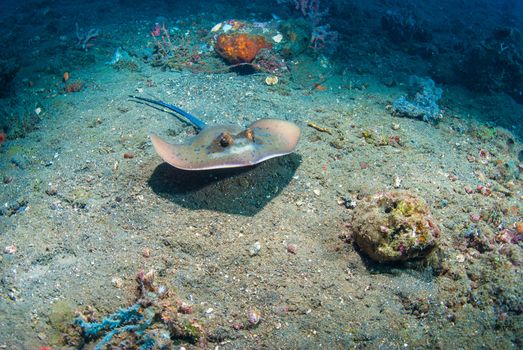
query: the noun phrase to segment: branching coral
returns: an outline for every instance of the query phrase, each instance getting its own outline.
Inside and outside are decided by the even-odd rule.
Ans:
[[[95,38],[99,36],[100,32],[99,29],[93,28],[92,28],[87,32],[82,32],[79,27],[78,23],[75,23],[76,31],[77,43],[77,47],[82,50],[87,51],[89,47],[93,46],[92,42]]]

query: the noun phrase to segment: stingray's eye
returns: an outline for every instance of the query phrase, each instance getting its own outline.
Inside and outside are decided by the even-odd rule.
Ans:
[[[219,142],[221,146],[225,148],[226,147],[233,144],[234,143],[234,139],[228,132],[224,132],[220,134],[219,138]]]
[[[250,128],[248,128],[244,131],[245,135],[245,136],[248,140],[253,141],[254,141],[254,133],[252,129]]]

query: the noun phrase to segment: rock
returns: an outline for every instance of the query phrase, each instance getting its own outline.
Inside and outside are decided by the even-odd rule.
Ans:
[[[431,252],[435,247],[440,234],[440,229],[431,216],[428,208],[424,201],[410,193],[401,191],[382,192],[369,197],[362,201],[355,210],[352,223],[354,239],[361,250],[374,260],[381,262],[403,261],[415,258],[422,258]]]
[[[250,247],[249,252],[250,256],[256,256],[260,254],[261,248],[261,243],[258,241],[257,241]]]
[[[440,122],[442,115],[440,108],[437,103],[440,99],[442,95],[442,89],[436,87],[434,81],[428,78],[421,78],[413,75],[409,84],[410,86],[412,96],[401,96],[393,102],[392,107],[393,115],[401,117],[404,117],[416,119],[421,119],[426,122],[433,123]]]
[[[292,59],[300,55],[308,49],[310,44],[312,31],[311,24],[304,18],[299,18],[297,19],[293,19],[281,22],[278,28],[279,32],[281,32],[285,40],[282,43],[280,53],[287,59]]]

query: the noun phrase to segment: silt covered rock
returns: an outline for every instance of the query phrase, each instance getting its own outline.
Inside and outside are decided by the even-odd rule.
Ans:
[[[411,259],[424,257],[435,248],[437,239],[440,235],[440,229],[431,216],[428,207],[423,200],[407,192],[396,191],[398,192],[382,192],[374,195],[359,203],[355,210],[352,225],[355,242],[364,252],[374,260],[381,262],[403,261]]]

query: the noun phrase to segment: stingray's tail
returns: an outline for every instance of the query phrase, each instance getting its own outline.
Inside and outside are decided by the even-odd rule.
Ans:
[[[206,125],[206,123],[193,115],[187,112],[176,106],[158,100],[154,100],[147,98],[131,95],[129,97],[139,100],[147,102],[153,104],[159,105],[169,109],[181,115],[187,119],[198,129],[203,129]]]

